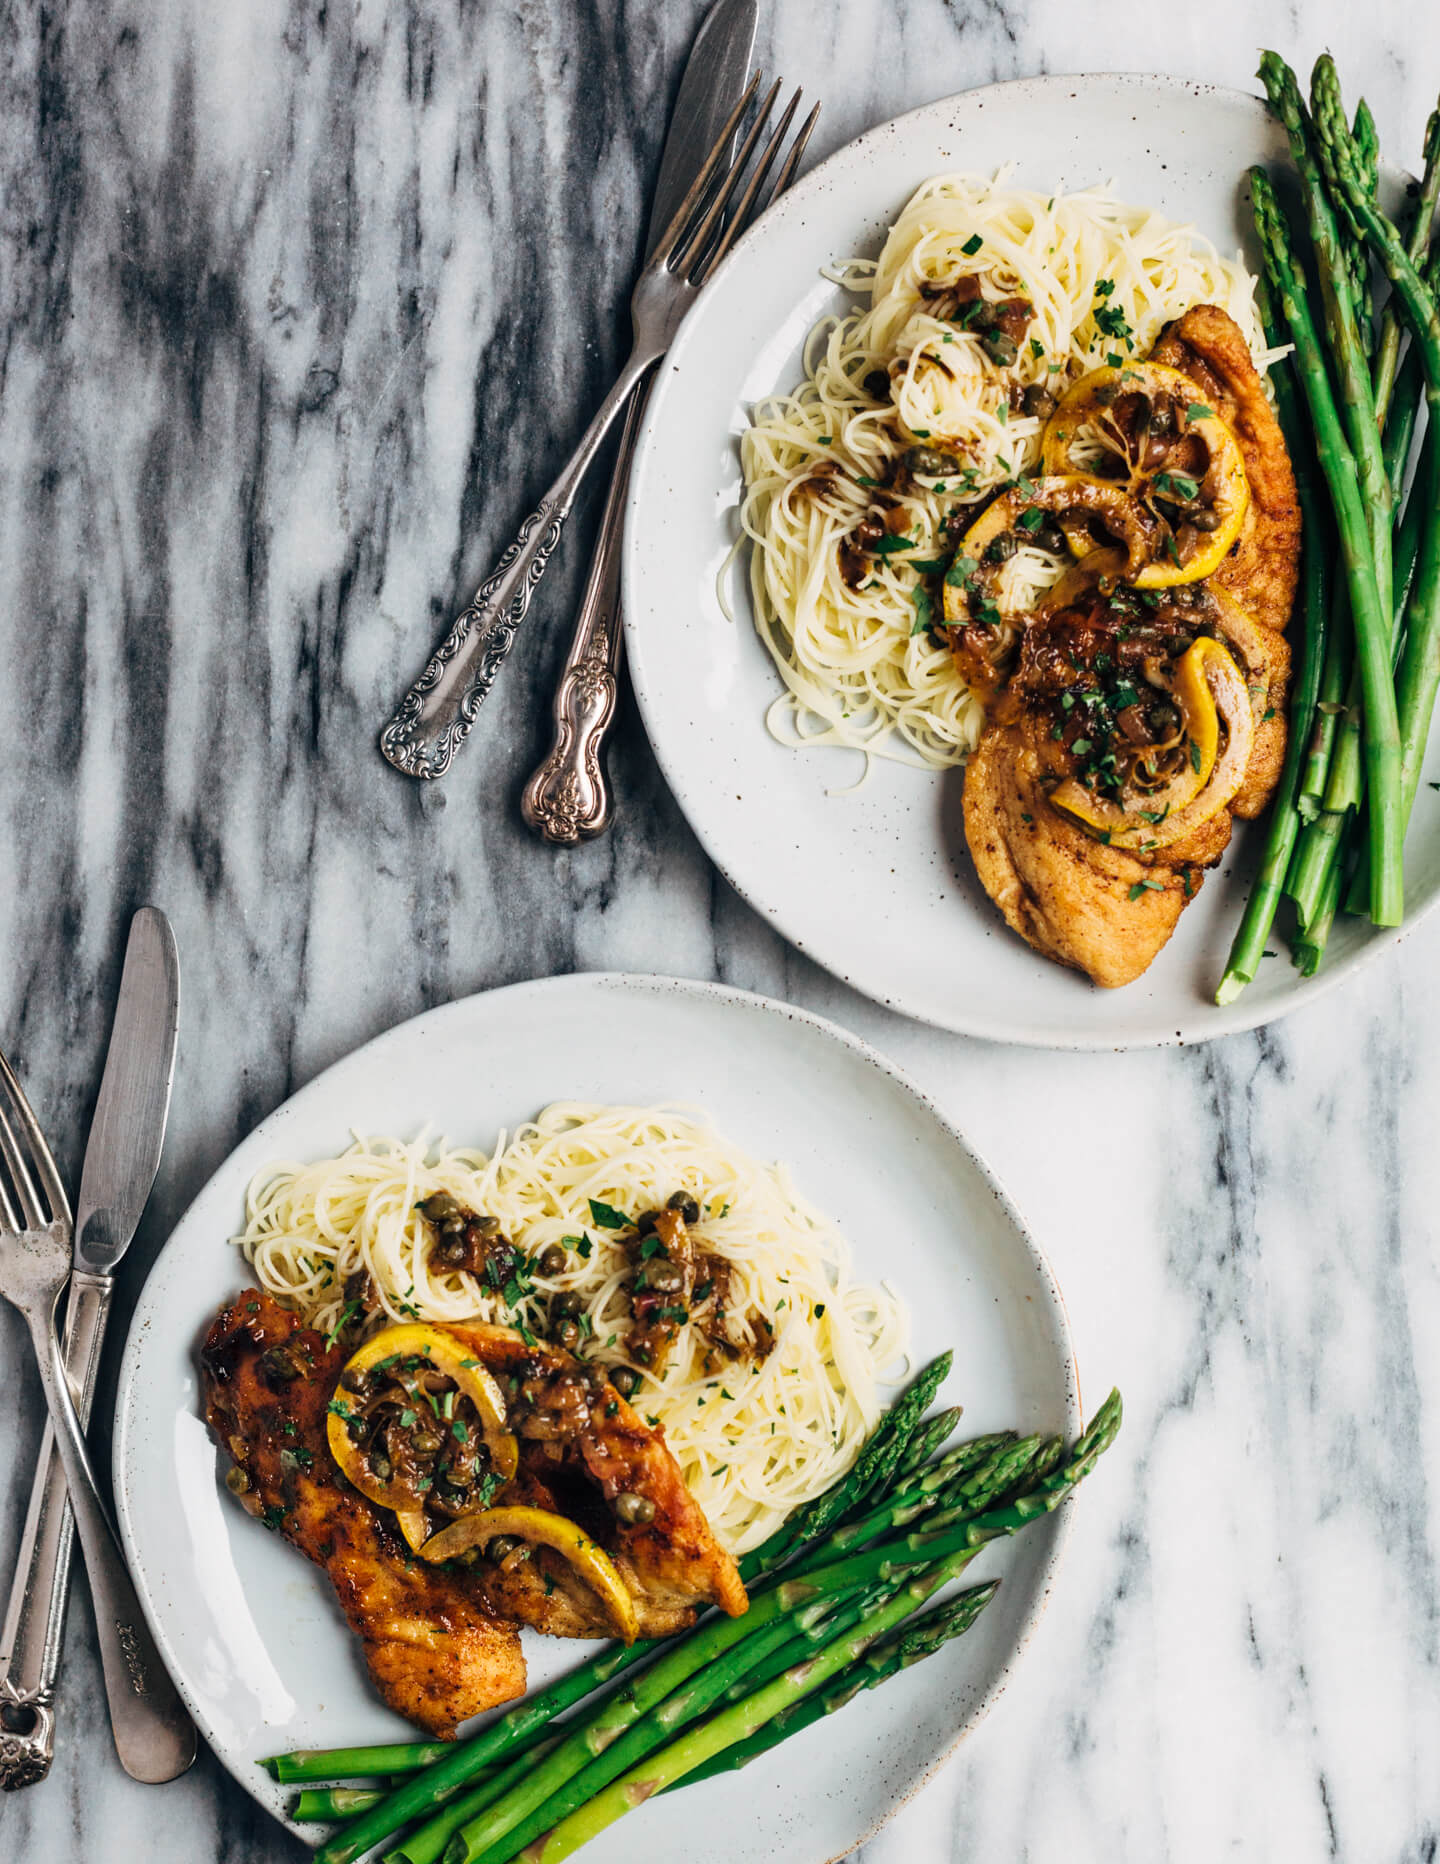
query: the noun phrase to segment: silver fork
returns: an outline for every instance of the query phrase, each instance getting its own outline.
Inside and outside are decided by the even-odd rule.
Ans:
[[[71,1270],[71,1214],[68,1200],[51,1154],[13,1070],[0,1053],[0,1294],[18,1308],[28,1323],[89,1578],[105,1682],[117,1752],[126,1772],[138,1780],[156,1784],[175,1778],[193,1762],[197,1733],[155,1649],[114,1531],[100,1496],[66,1375],[55,1312]]]
[[[577,492],[605,437],[644,378],[664,354],[698,291],[752,215],[758,196],[782,146],[800,99],[797,90],[756,159],[754,170],[728,218],[724,219],[768,124],[781,85],[778,79],[761,102],[755,120],[732,160],[729,153],[733,137],[760,84],[758,73],[740,100],[637,281],[631,300],[633,339],[628,360],[565,467],[438,648],[380,735],[383,755],[405,774],[428,780],[443,775],[464,740],[505,659],[574,504]]]
[[[602,834],[610,827],[613,806],[604,763],[607,740],[616,714],[623,631],[620,591],[621,554],[630,469],[650,386],[647,382],[637,391],[625,421],[593,555],[564,666],[552,699],[552,745],[525,785],[521,799],[522,817],[542,838],[566,847]],[[796,136],[764,205],[771,206],[793,179],[821,109],[817,103]]]

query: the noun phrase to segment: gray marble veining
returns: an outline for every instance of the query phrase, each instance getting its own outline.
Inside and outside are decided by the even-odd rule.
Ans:
[[[184,969],[183,1035],[169,1150],[124,1282],[131,1293],[179,1212],[238,1138],[299,1083],[384,1026],[454,995],[560,969],[609,967],[714,977],[799,1001],[859,1029],[937,1092],[1014,1189],[1065,1287],[1088,1388],[1121,1383],[1130,1422],[1078,1518],[1055,1606],[990,1724],[864,1854],[868,1864],[1432,1860],[1440,1843],[1440,1652],[1432,1459],[1440,1449],[1440,1147],[1440,933],[1424,929],[1336,995],[1271,1030],[1190,1051],[1112,1057],[1016,1053],[923,1031],[858,998],[785,947],[716,877],[678,813],[627,710],[613,760],[620,821],[608,839],[570,854],[541,847],[517,818],[583,564],[584,521],[569,539],[464,759],[442,789],[409,785],[380,762],[373,739],[393,699],[565,453],[613,370],[668,102],[700,0],[413,0],[15,2],[0,42],[0,1031],[73,1174],[98,1076],[129,911],[152,898],[174,918]],[[1049,70],[1157,69],[1249,87],[1258,42],[1307,62],[1326,43],[1412,160],[1440,72],[1440,29],[1422,9],[1255,6],[778,0],[762,26],[767,62],[825,99],[817,156],[894,112],[991,79]],[[58,1763],[44,1787],[0,1801],[0,1858],[34,1864],[303,1857],[210,1759],[169,1789],[135,1787],[113,1761],[84,1593],[70,1621]],[[0,1311],[0,1553],[15,1546],[42,1409],[18,1321]]]

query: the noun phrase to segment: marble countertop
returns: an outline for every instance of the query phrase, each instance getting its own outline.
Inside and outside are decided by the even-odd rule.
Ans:
[[[148,898],[173,917],[185,976],[181,1059],[165,1165],[124,1279],[129,1297],[182,1208],[238,1139],[299,1084],[370,1035],[428,1006],[492,985],[566,969],[615,968],[713,978],[794,1000],[854,1027],[934,1090],[1013,1189],[1065,1287],[1088,1392],[1123,1386],[1128,1427],[1078,1515],[1056,1602],[1001,1706],[938,1781],[864,1851],[865,1864],[1433,1860],[1440,1840],[1440,1617],[1430,1456],[1440,1456],[1440,1147],[1440,928],[1435,922],[1316,1007],[1260,1033],[1179,1051],[1084,1055],[1008,1051],[923,1030],[858,998],[787,948],[715,875],[679,814],[628,711],[613,760],[621,821],[608,838],[572,854],[542,848],[521,828],[516,805],[560,652],[559,628],[538,626],[515,655],[464,763],[442,789],[404,783],[375,754],[375,728],[443,611],[470,590],[607,385],[670,92],[702,1],[314,1],[76,0],[11,9],[0,63],[0,722],[0,1033],[73,1174],[94,1095],[129,912]],[[1440,25],[1418,8],[1279,4],[1178,9],[1067,0],[777,0],[761,24],[764,61],[825,99],[816,157],[899,110],[995,79],[1046,71],[1154,69],[1251,88],[1258,43],[1304,64],[1326,43],[1412,160],[1440,73]],[[45,1785],[0,1800],[0,1857],[38,1864],[303,1858],[209,1757],[164,1790],[133,1785],[114,1762],[84,1588],[69,1620],[56,1766]],[[0,1311],[0,1570],[16,1544],[42,1409],[19,1322]],[[547,579],[541,607],[552,623],[574,611],[584,526]],[[98,1410],[100,1447],[125,1313],[118,1315]]]

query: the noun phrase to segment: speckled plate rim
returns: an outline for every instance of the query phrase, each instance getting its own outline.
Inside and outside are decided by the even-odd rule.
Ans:
[[[896,1012],[934,1027],[1004,1044],[1088,1052],[1119,1052],[1134,1048],[1192,1046],[1259,1027],[1319,1000],[1416,931],[1440,903],[1440,885],[1407,905],[1404,924],[1396,928],[1365,927],[1363,941],[1341,955],[1328,957],[1320,972],[1306,980],[1291,972],[1284,996],[1261,1001],[1253,985],[1232,1004],[1222,1007],[1198,1000],[1189,1018],[1140,1034],[1119,1035],[1026,1027],[985,1014],[983,1001],[962,1015],[938,1014],[934,1005],[910,991],[900,973],[882,989],[827,957],[826,945],[723,856],[689,779],[686,759],[673,753],[656,725],[665,697],[651,686],[647,670],[638,539],[643,529],[644,462],[665,411],[663,383],[685,364],[701,322],[692,312],[673,343],[651,397],[638,444],[627,511],[623,574],[627,660],[640,711],[660,769],[705,852],[730,886],[796,948],[851,987]],[[845,171],[861,164],[882,139],[947,121],[957,108],[975,109],[1002,98],[1043,108],[1088,87],[1115,85],[1187,98],[1213,98],[1265,109],[1260,97],[1236,88],[1162,74],[1120,72],[1055,74],[1009,80],[954,93],[877,124],[838,149],[802,177],[733,248],[697,300],[696,313],[748,267],[756,244],[788,223],[802,221]],[[1440,729],[1432,728],[1427,770],[1435,757]],[[1408,179],[1386,165],[1391,184]]]
[[[372,1060],[429,1032],[463,1008],[503,999],[514,1005],[531,996],[569,995],[579,1000],[570,1015],[597,994],[687,997],[801,1026],[845,1049],[897,1089],[962,1157],[1002,1215],[1023,1266],[1029,1271],[1062,1354],[1060,1363],[1066,1440],[1078,1435],[1084,1424],[1079,1375],[1065,1302],[1052,1268],[993,1168],[935,1101],[899,1067],[858,1036],[833,1021],[779,1000],[718,983],[659,975],[599,971],[575,973],[522,981],[442,1005],[389,1028],[335,1061],[266,1116],[220,1164],[184,1212],[152,1266],[134,1312],[124,1348],[115,1406],[113,1464],[116,1513],[122,1543],[141,1604],[162,1656],[207,1744],[242,1788],[298,1838],[314,1847],[324,1833],[292,1823],[285,1810],[291,1789],[278,1787],[254,1762],[217,1739],[209,1717],[178,1660],[147,1572],[134,1514],[139,1500],[131,1486],[136,1385],[143,1375],[148,1333],[163,1316],[157,1307],[157,1291],[164,1292],[166,1260],[218,1183],[233,1173],[235,1154],[279,1128],[298,1105],[324,1099],[333,1079],[365,1056]],[[904,1780],[890,1805],[839,1849],[815,1856],[815,1864],[835,1864],[871,1838],[947,1764],[966,1737],[986,1718],[1011,1680],[1050,1602],[1073,1523],[1068,1506],[1041,1524],[1049,1536],[1033,1584],[1030,1604],[987,1689],[956,1724],[944,1746]],[[217,1285],[224,1280],[222,1255],[217,1257]]]

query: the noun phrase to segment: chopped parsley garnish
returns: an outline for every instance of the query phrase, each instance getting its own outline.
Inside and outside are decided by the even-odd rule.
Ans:
[[[1043,358],[1044,354],[1044,347],[1037,338],[1030,338],[1030,348],[1033,358],[1039,360]]]
[[[416,1421],[417,1414],[413,1409],[408,1407],[401,1412],[399,1421],[402,1428],[407,1429],[412,1428]]]
[[[1136,901],[1147,890],[1163,890],[1163,883],[1154,879],[1147,878],[1135,883],[1129,890],[1128,897],[1131,902]]]
[[[1213,410],[1201,402],[1191,402],[1185,409],[1187,419],[1194,420],[1215,418]]]
[[[912,637],[931,629],[933,622],[931,597],[923,586],[917,586],[913,593],[913,599],[916,615],[910,631]]]
[[[1094,295],[1101,299],[1108,299],[1113,293],[1116,287],[1115,279],[1102,279],[1097,281],[1094,290]]]
[[[588,1201],[592,1223],[601,1228],[612,1230],[621,1230],[629,1227],[629,1219],[610,1205],[590,1197]]]
[[[1044,521],[1044,513],[1037,507],[1030,507],[1021,514],[1017,520],[1017,527],[1031,533],[1039,529]]]
[[[1200,487],[1198,482],[1184,475],[1163,472],[1156,475],[1153,484],[1156,491],[1162,494],[1168,494],[1183,501],[1192,501],[1199,495]]]
[[[469,1441],[469,1432],[467,1424],[463,1419],[455,1418],[452,1423],[452,1434],[456,1441],[463,1444]]]
[[[979,253],[984,244],[983,237],[977,233],[964,243],[961,249],[964,254],[971,257]]]
[[[643,1239],[641,1246],[641,1260],[648,1260],[657,1255],[668,1257],[669,1252],[660,1236],[653,1232]]]
[[[967,556],[958,556],[951,565],[945,576],[946,583],[953,587],[964,588],[968,580],[979,567],[978,560]]]
[[[324,1342],[327,1349],[333,1346],[341,1333],[359,1311],[361,1303],[357,1300],[352,1300],[343,1307],[333,1326],[327,1335]]]
[[[915,547],[917,540],[906,534],[892,534],[881,538],[873,547],[873,554],[884,556]]]

